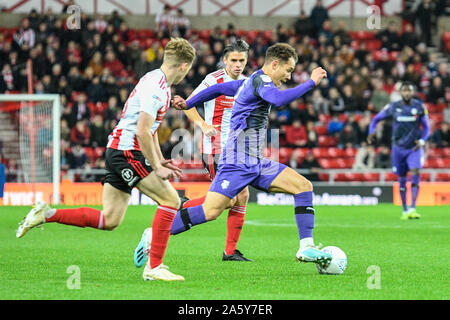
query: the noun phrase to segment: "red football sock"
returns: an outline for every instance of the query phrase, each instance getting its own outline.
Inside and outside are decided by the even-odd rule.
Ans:
[[[152,239],[150,252],[149,259],[150,267],[154,268],[160,265],[164,256],[167,246],[171,231],[171,226],[177,212],[177,208],[174,208],[160,205],[156,210],[152,225]]]
[[[229,255],[233,254],[236,249],[237,243],[239,239],[241,233],[245,218],[246,206],[233,206],[229,211],[228,215],[227,224],[227,237],[225,250],[225,254]]]
[[[183,204],[183,208],[192,207],[198,206],[203,204],[205,200],[206,196],[207,195],[203,196],[204,197],[189,200]]]
[[[86,207],[71,209],[57,209],[55,214],[50,217],[46,218],[46,222],[55,222],[63,224],[76,226],[81,227],[90,227],[99,229],[103,229],[105,224],[103,212],[95,209]]]

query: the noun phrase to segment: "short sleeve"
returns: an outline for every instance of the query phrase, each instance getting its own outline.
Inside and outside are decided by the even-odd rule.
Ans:
[[[201,83],[192,93],[194,95],[198,94],[201,91],[217,83],[216,79],[213,76],[209,75],[205,77],[205,78]]]
[[[252,85],[253,89],[253,93],[257,96],[261,97],[266,90],[276,88],[272,80],[269,76],[262,74],[264,75],[256,75],[253,79]]]
[[[155,120],[158,112],[165,104],[165,103],[162,97],[162,90],[153,90],[149,89],[144,86],[144,87],[139,88],[138,92],[137,92],[139,100],[140,108],[139,112],[145,112],[152,116]]]

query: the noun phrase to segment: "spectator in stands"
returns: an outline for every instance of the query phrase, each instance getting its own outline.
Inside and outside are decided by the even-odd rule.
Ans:
[[[402,46],[407,46],[414,49],[419,42],[419,39],[416,33],[414,32],[413,27],[410,23],[405,24],[405,29],[403,33],[400,38]]]
[[[108,22],[109,24],[113,26],[115,30],[118,30],[121,26],[123,22],[123,18],[120,17],[118,12],[117,10],[113,10],[112,14]]]
[[[295,33],[301,37],[302,39],[304,35],[308,36],[312,36],[313,30],[313,26],[310,18],[306,16],[305,11],[301,10],[300,16],[298,17],[294,23],[294,25]]]
[[[374,113],[378,113],[383,108],[390,102],[389,95],[384,89],[383,86],[383,82],[379,79],[374,79],[372,82],[374,89],[371,96],[368,106],[368,110],[372,111]]]
[[[340,132],[343,130],[344,126],[342,121],[340,120],[338,115],[336,114],[334,115],[333,115],[331,120],[328,124],[328,128],[327,129],[328,135],[334,136],[338,136],[339,132]]]
[[[84,149],[81,144],[76,144],[71,148],[71,151],[68,155],[68,160],[70,169],[83,169],[88,159]]]
[[[432,139],[438,148],[443,148],[450,147],[450,132],[448,126],[450,126],[446,123],[444,121],[441,125],[440,129],[436,130],[433,135]]]
[[[106,147],[107,141],[107,135],[110,133],[106,131],[103,121],[103,120],[101,115],[98,114],[94,116],[93,120],[90,125],[90,134],[91,132],[89,145],[93,147],[93,148],[100,147]]]
[[[86,90],[89,100],[90,101],[94,103],[100,102],[104,102],[106,99],[106,92],[104,88],[102,83],[100,81],[99,77],[94,77],[91,83],[87,86]]]
[[[310,121],[308,121],[306,125],[306,131],[308,143],[307,144],[307,148],[313,148],[318,147],[319,143],[318,142],[318,135],[315,129],[315,127],[314,122]]]
[[[29,19],[25,17],[22,21],[21,26],[14,35],[14,39],[17,46],[18,46],[24,50],[27,50],[34,47],[35,42],[36,38],[35,35],[35,31],[31,28]]]
[[[118,105],[118,100],[116,96],[110,96],[108,100],[107,108],[105,109],[103,117],[105,123],[105,127],[108,128],[110,127],[110,124],[113,120],[118,121],[120,117],[121,110]]]
[[[122,63],[118,58],[117,60],[116,54],[112,51],[106,53],[106,57],[104,65],[104,67],[110,69],[113,75],[116,77],[120,76],[121,73],[124,67]]]
[[[347,30],[346,31],[346,27],[344,21],[340,20],[341,21],[338,21],[337,29],[334,31],[334,35],[340,38],[342,44],[350,45],[352,41],[352,39]]]
[[[447,106],[443,111],[443,121],[449,124],[450,124],[450,100],[448,101],[447,102]]]
[[[11,158],[8,162],[5,167],[6,181],[7,182],[18,182],[18,166],[16,160],[17,159]]]
[[[303,169],[309,169],[310,173],[302,174],[305,178],[311,181],[320,181],[319,175],[321,168],[320,164],[314,156],[312,152],[310,151],[309,150],[306,156],[301,165],[302,170]]]
[[[358,101],[357,100],[353,93],[352,85],[348,84],[343,86],[343,99],[345,107],[345,111],[348,112],[354,112],[359,111]]]
[[[307,145],[308,141],[306,132],[305,127],[301,125],[301,121],[297,119],[293,121],[292,126],[287,127],[286,130],[286,140],[289,147],[304,147]]]
[[[89,127],[86,120],[78,120],[75,126],[71,129],[70,136],[70,142],[74,144],[79,144],[83,146],[90,146],[90,142],[91,134]]]
[[[339,91],[335,88],[331,88],[329,94],[330,102],[329,106],[330,112],[330,114],[334,115],[335,114],[340,114],[344,113],[345,109],[345,105],[344,100],[339,93]]]
[[[358,135],[351,124],[346,124],[343,129],[339,134],[339,136],[338,147],[342,149],[347,148],[354,148],[359,147],[358,142]]]
[[[60,123],[60,132],[61,140],[68,141],[66,142],[70,141],[70,139],[71,129],[70,129],[67,121],[65,118],[61,118]]]
[[[171,6],[166,4],[163,9],[163,12],[156,15],[156,19],[157,31],[159,33],[161,33],[163,38],[169,38],[173,29],[173,21],[174,17],[171,13]]]
[[[188,31],[190,26],[190,22],[189,18],[185,15],[183,9],[179,8],[178,10],[177,8],[177,14],[174,18],[174,35],[176,36],[185,37]]]
[[[103,68],[102,55],[100,51],[96,51],[93,56],[89,63],[88,67],[92,68],[94,75],[99,76],[101,75]]]
[[[298,101],[294,101],[290,103],[289,108],[289,113],[288,124],[292,125],[293,121],[296,119],[301,119],[302,115],[302,111],[300,110]]]
[[[374,168],[375,158],[375,151],[373,146],[368,146],[366,142],[363,142],[357,152],[355,157],[355,161],[353,165],[353,169],[358,170],[370,169]]]
[[[0,91],[1,92],[5,92],[6,90],[11,91],[13,91],[15,88],[14,77],[11,67],[8,63],[7,63],[3,65],[1,77],[3,79],[1,79],[4,85],[4,89]]]
[[[312,101],[315,111],[320,114],[329,114],[329,103],[328,99],[324,98],[321,93],[320,89],[316,88],[313,92],[312,95]]]
[[[444,101],[445,89],[443,85],[442,80],[440,77],[435,77],[432,82],[432,84],[429,89],[427,97],[427,101],[428,101],[434,104],[443,103]]]
[[[82,92],[78,94],[77,101],[72,108],[69,123],[69,127],[72,128],[74,127],[77,121],[84,120],[89,121],[91,116],[91,114],[86,101],[86,95]]]
[[[419,24],[421,33],[421,41],[425,43],[427,46],[431,46],[431,32],[434,22],[434,3],[430,0],[422,0],[422,1],[417,8],[416,13],[416,18]]]
[[[384,169],[389,169],[392,167],[391,158],[391,154],[390,150],[387,146],[383,145],[382,144],[379,151],[376,155],[375,162],[375,168]]]
[[[309,102],[306,105],[306,106],[305,110],[302,111],[301,116],[301,122],[305,125],[308,121],[317,122],[319,119],[318,113],[314,107],[313,103]]]
[[[393,51],[397,51],[400,49],[399,42],[400,44],[400,39],[398,33],[395,23],[393,21],[389,22],[387,28],[377,34],[376,36],[382,43],[382,47],[385,48],[390,51],[395,50]]]
[[[313,30],[313,37],[317,37],[322,28],[324,22],[329,19],[328,13],[327,9],[323,6],[322,1],[323,0],[317,0],[316,3],[311,12],[310,19],[312,23]]]

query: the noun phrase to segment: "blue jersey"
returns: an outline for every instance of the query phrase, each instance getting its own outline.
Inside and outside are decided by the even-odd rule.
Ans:
[[[372,134],[375,130],[376,124],[380,121],[387,118],[393,118],[392,142],[392,146],[408,149],[415,147],[416,143],[415,142],[420,139],[426,140],[429,132],[428,113],[426,108],[420,100],[416,99],[412,99],[409,105],[406,105],[403,100],[392,103],[386,106],[372,121],[370,125],[369,134]],[[422,124],[423,130],[420,128]]]

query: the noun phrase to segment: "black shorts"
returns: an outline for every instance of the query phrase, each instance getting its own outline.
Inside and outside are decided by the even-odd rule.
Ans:
[[[216,174],[219,160],[220,154],[202,154],[202,161],[205,169],[210,177],[211,181],[213,180]]]
[[[106,173],[104,183],[109,183],[114,187],[127,193],[131,194],[132,189],[144,178],[150,174],[153,170],[144,156],[141,151],[129,150],[119,150],[107,148],[105,156],[106,162]]]

